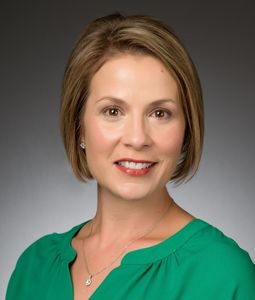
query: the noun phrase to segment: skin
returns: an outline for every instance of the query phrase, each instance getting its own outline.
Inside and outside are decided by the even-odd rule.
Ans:
[[[83,254],[85,249],[89,268],[92,273],[98,271],[112,262],[129,242],[137,237],[139,233],[144,233],[155,224],[167,209],[166,215],[150,234],[132,244],[129,251],[154,245],[167,238],[179,230],[194,218],[178,206],[169,195],[166,185],[175,170],[181,151],[185,129],[185,120],[176,82],[171,75],[160,61],[150,56],[125,54],[121,54],[108,60],[93,77],[90,86],[90,94],[87,100],[82,126],[82,139],[86,146],[86,153],[89,168],[98,184],[98,192],[97,211],[94,220],[93,231],[90,235],[90,224],[84,226],[73,240],[72,244],[78,255],[70,269],[73,282],[75,300],[83,299],[93,293],[111,270],[119,265],[120,259],[104,271],[94,278],[93,284],[84,290],[83,283],[88,273],[84,265]],[[145,176],[134,176],[121,172],[116,166],[115,161],[128,157],[138,160],[144,160],[156,162],[155,166]],[[85,241],[85,247],[81,241]]]

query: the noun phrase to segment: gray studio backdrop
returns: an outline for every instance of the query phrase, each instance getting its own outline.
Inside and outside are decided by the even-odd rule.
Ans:
[[[66,160],[58,128],[59,97],[61,81],[67,59],[74,42],[87,22],[95,18],[118,10],[128,14],[149,14],[160,18],[172,26],[188,48],[197,66],[203,84],[206,119],[206,134],[204,152],[199,172],[195,178],[186,185],[175,188],[169,186],[176,201],[182,206],[196,216],[203,219],[216,226],[232,237],[255,259],[255,240],[254,161],[255,145],[254,138],[255,120],[254,116],[255,104],[254,82],[255,58],[255,30],[253,1],[151,1],[115,1],[15,1],[6,1],[1,8],[1,112],[1,130],[0,217],[1,265],[0,280],[0,299],[4,299],[7,282],[19,255],[33,241],[46,233],[65,231],[94,215],[96,194],[95,183],[81,184],[74,178]]]

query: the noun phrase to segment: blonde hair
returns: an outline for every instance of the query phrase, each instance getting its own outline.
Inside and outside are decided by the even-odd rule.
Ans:
[[[203,122],[203,107],[201,86],[196,69],[189,55],[177,36],[162,22],[152,17],[142,15],[124,16],[119,13],[115,13],[92,21],[86,28],[75,45],[68,61],[63,80],[62,89],[60,119],[62,136],[66,152],[74,173],[79,180],[86,181],[93,178],[88,168],[86,157],[86,151],[80,148],[81,138],[81,120],[89,93],[91,79],[100,67],[109,59],[114,56],[122,53],[141,54],[150,55],[160,60],[166,67],[177,82],[181,99],[186,122],[186,127],[181,156],[171,180],[177,183],[190,179],[197,171],[202,151],[204,127]]]

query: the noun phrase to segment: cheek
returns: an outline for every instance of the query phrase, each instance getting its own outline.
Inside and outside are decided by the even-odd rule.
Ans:
[[[163,155],[166,155],[172,158],[175,157],[179,157],[182,148],[184,136],[185,126],[177,124],[179,126],[173,126],[167,130],[159,132],[157,136],[157,143],[159,146],[160,150]]]
[[[86,124],[84,132],[85,132],[85,142],[87,145],[87,149],[89,153],[93,156],[97,154],[98,153],[104,152],[111,148],[115,143],[118,139],[120,135],[120,131],[108,126],[103,122],[97,119],[91,118],[92,119],[87,119],[85,123]]]

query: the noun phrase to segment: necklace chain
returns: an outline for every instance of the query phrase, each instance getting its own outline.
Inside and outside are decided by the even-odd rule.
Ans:
[[[174,200],[172,200],[167,208],[160,217],[153,225],[153,226],[149,228],[146,232],[133,239],[127,244],[116,258],[107,265],[98,271],[94,273],[91,273],[89,269],[85,251],[85,239],[83,239],[82,244],[82,254],[85,267],[89,275],[85,281],[85,286],[90,286],[92,283],[92,278],[96,276],[104,271],[112,265],[123,255],[124,255],[127,250],[132,244],[151,233],[157,226],[165,216],[169,210],[173,201]],[[91,223],[91,228],[88,236],[87,237],[88,239],[91,235],[93,230],[93,223],[94,219],[92,219],[89,224]]]

